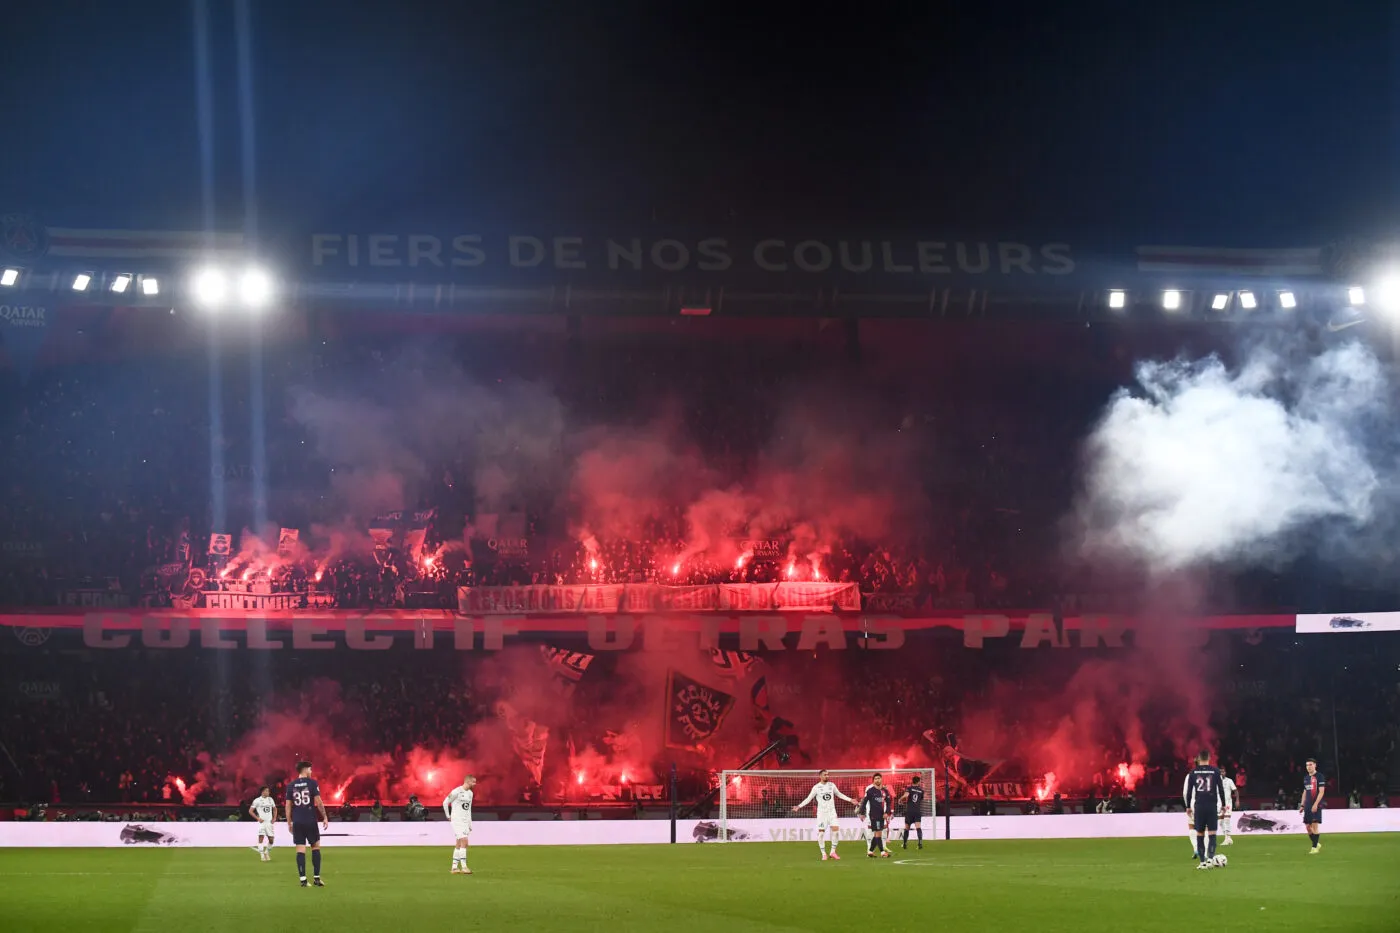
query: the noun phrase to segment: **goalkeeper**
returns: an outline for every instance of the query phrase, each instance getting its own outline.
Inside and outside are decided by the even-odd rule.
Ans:
[[[829,779],[829,772],[824,769],[819,774],[819,780],[802,802],[790,809],[795,812],[815,801],[817,808],[816,836],[822,860],[832,859],[839,860],[837,845],[839,838],[839,827],[836,806],[837,797],[853,805],[857,802],[843,793]],[[825,837],[829,829],[831,838],[830,855],[828,856]]]

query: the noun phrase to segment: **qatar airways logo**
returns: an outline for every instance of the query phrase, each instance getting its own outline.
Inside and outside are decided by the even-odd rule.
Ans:
[[[773,274],[822,274],[835,272],[888,275],[945,275],[1066,276],[1077,267],[1069,244],[1008,241],[956,241],[908,238],[875,240],[772,238],[740,243],[721,236],[699,239],[589,238],[578,236],[541,237],[521,234],[490,238],[475,233],[444,237],[427,234],[357,234],[317,233],[310,240],[311,263],[316,267],[394,269],[481,269],[500,268],[566,271],[602,270],[618,273],[653,271],[722,273],[740,269]]]
[[[45,327],[47,323],[47,307],[9,305],[0,305],[0,320],[13,327]]]

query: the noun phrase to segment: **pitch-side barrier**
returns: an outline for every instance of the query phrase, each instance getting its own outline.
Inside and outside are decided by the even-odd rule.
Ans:
[[[256,842],[256,824],[249,822],[0,822],[0,847],[250,847]],[[969,840],[1133,838],[1185,836],[1186,820],[1183,813],[975,816],[952,817],[952,841]],[[474,846],[664,844],[671,840],[668,820],[563,820],[559,821],[480,821],[470,837]],[[451,846],[453,833],[449,822],[332,823],[322,838],[325,846]],[[757,819],[730,822],[731,843],[815,841],[812,819]],[[1324,833],[1400,832],[1400,809],[1333,809],[1325,814]],[[1237,837],[1302,834],[1301,816],[1293,811],[1245,811],[1234,815],[1232,828]],[[676,824],[679,843],[711,843],[719,832],[714,821],[683,820]],[[924,820],[925,841],[942,843],[942,821]],[[842,840],[860,839],[860,824],[853,818],[842,821]],[[285,847],[291,842],[286,826],[280,825],[276,844]]]

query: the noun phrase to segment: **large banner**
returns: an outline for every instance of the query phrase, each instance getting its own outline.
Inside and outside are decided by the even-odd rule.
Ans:
[[[719,729],[736,702],[733,695],[706,686],[682,673],[672,670],[667,680],[666,743],[670,748],[694,749],[704,745]]]
[[[695,586],[665,586],[654,584],[571,585],[562,586],[544,585],[493,587],[461,587],[458,592],[458,611],[470,615],[535,613],[647,613],[677,611],[769,612],[782,611],[828,612],[861,610],[859,589],[853,583],[787,583],[751,584],[743,583]]]
[[[420,230],[400,233],[357,233],[346,231],[313,233],[307,245],[311,268],[342,280],[349,275],[419,281],[472,281],[496,284],[513,280],[589,282],[617,285],[632,280],[682,273],[717,282],[732,281],[770,282],[786,278],[810,281],[833,277],[867,282],[874,280],[913,281],[916,285],[957,279],[1063,279],[1077,271],[1076,259],[1068,243],[1010,239],[970,240],[918,235],[850,237],[765,235],[741,236],[590,235],[585,231],[563,231],[567,236],[521,230],[514,232]]]

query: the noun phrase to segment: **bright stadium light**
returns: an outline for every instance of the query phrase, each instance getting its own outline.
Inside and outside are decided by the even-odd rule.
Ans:
[[[87,273],[78,273],[74,278],[71,286],[74,291],[86,291],[92,280],[91,274]]]
[[[11,287],[17,284],[20,276],[20,270],[13,268],[5,268],[0,274],[0,286],[7,287]]]
[[[1122,290],[1112,290],[1109,292],[1108,305],[1111,309],[1120,310],[1126,307],[1126,293]]]
[[[1218,293],[1213,296],[1211,305],[1212,309],[1218,311],[1223,311],[1227,309],[1230,301],[1230,295],[1227,293]]]
[[[261,309],[269,303],[273,294],[273,285],[271,277],[265,270],[254,267],[246,270],[243,274],[240,281],[239,296],[242,303],[253,309]]]
[[[1400,275],[1392,274],[1377,282],[1372,291],[1375,303],[1385,311],[1392,312],[1400,307]]]
[[[1348,289],[1348,303],[1354,307],[1364,306],[1366,300],[1365,289],[1359,286],[1353,286]]]
[[[1169,289],[1163,292],[1163,309],[1170,311],[1175,311],[1181,309],[1182,299],[1182,294],[1179,290],[1173,289]]]
[[[147,296],[155,296],[159,294],[159,280],[153,277],[146,276],[142,278],[141,285],[143,294]]]
[[[132,276],[129,274],[120,274],[113,278],[110,283],[110,289],[113,293],[122,294],[126,292],[132,281]]]
[[[1279,304],[1284,309],[1292,309],[1296,308],[1297,304],[1296,296],[1292,291],[1284,290],[1279,293]]]
[[[225,274],[220,269],[213,267],[208,267],[197,272],[192,279],[191,286],[193,295],[197,303],[211,309],[216,309],[222,306],[226,300],[228,288]]]
[[[1240,306],[1246,310],[1252,310],[1256,308],[1257,304],[1257,299],[1252,291],[1245,290],[1239,293]]]

